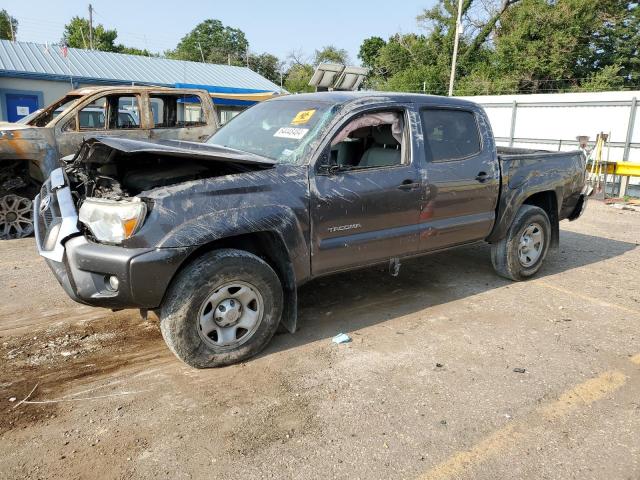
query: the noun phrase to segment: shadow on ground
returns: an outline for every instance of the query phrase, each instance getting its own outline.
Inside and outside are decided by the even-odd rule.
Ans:
[[[489,244],[478,244],[409,260],[403,262],[399,276],[394,278],[382,267],[343,273],[315,280],[301,287],[299,294],[299,308],[298,331],[294,335],[286,334],[278,335],[262,355],[295,347],[321,339],[331,337],[340,332],[353,331],[367,327],[434,306],[447,303],[508,285],[513,282],[497,276],[491,265]],[[561,231],[560,249],[549,253],[543,268],[535,278],[541,278],[607,260],[619,256],[636,248],[636,244],[573,232]]]

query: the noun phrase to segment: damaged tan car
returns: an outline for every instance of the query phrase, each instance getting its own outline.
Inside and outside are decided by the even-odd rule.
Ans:
[[[59,158],[76,153],[85,138],[96,136],[121,137],[140,140],[157,139],[174,139],[192,141],[203,141],[219,128],[219,120],[210,94],[203,90],[137,86],[127,87],[111,87],[88,87],[72,91],[46,108],[35,112],[17,123],[0,123],[0,239],[24,238],[33,234],[32,198],[37,194],[44,180],[58,165]]]

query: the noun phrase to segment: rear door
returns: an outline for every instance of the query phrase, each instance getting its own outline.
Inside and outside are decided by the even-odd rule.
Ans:
[[[421,192],[420,176],[413,159],[410,130],[407,125],[409,117],[404,107],[385,111],[362,112],[343,123],[311,174],[312,264],[312,273],[316,275],[384,261],[391,258],[416,253],[418,246],[418,217]],[[371,112],[377,119],[364,118]],[[394,114],[400,123],[393,119]]]
[[[205,140],[217,130],[218,122],[214,112],[208,107],[211,100],[198,93],[190,92],[170,92],[160,91],[149,93],[150,116],[152,125],[150,137],[154,139],[168,139],[201,142]]]
[[[420,215],[420,251],[427,251],[483,239],[490,233],[494,222],[500,182],[500,173],[490,132],[481,130],[478,120],[481,114],[470,109],[458,108],[427,108],[420,109],[420,115],[424,141],[420,146],[422,161],[426,163],[428,193]]]

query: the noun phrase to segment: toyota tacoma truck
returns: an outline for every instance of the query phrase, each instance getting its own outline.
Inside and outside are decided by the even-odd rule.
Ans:
[[[33,234],[32,200],[51,171],[57,167],[60,158],[77,152],[84,139],[96,135],[137,139],[178,139],[202,142],[220,127],[212,99],[208,92],[201,90],[138,86],[110,86],[106,87],[86,87],[73,91],[44,109],[33,112],[17,123],[0,122],[0,239],[22,238]]]
[[[294,333],[297,319],[297,288],[313,278],[387,262],[393,275],[398,273],[402,259],[481,241],[491,243],[491,258],[497,274],[516,281],[530,278],[540,269],[549,249],[559,244],[559,220],[579,218],[585,206],[585,157],[582,151],[554,153],[496,147],[487,116],[479,105],[458,99],[414,94],[328,92],[281,97],[255,106],[237,116],[204,143],[177,141],[149,141],[105,137],[88,140],[64,167],[54,170],[34,202],[36,244],[68,296],[83,304],[114,309],[133,308],[157,312],[164,340],[176,356],[191,366],[201,368],[230,364],[252,357],[267,344],[280,326]]]

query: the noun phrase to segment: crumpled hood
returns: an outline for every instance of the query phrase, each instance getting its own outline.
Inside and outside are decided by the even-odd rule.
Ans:
[[[265,157],[221,146],[176,140],[155,140],[151,141],[111,137],[95,137],[86,141],[90,145],[98,142],[126,154],[147,153],[152,153],[160,155],[175,156],[217,161],[231,161],[237,163],[260,165],[267,167],[275,165],[276,161]]]

